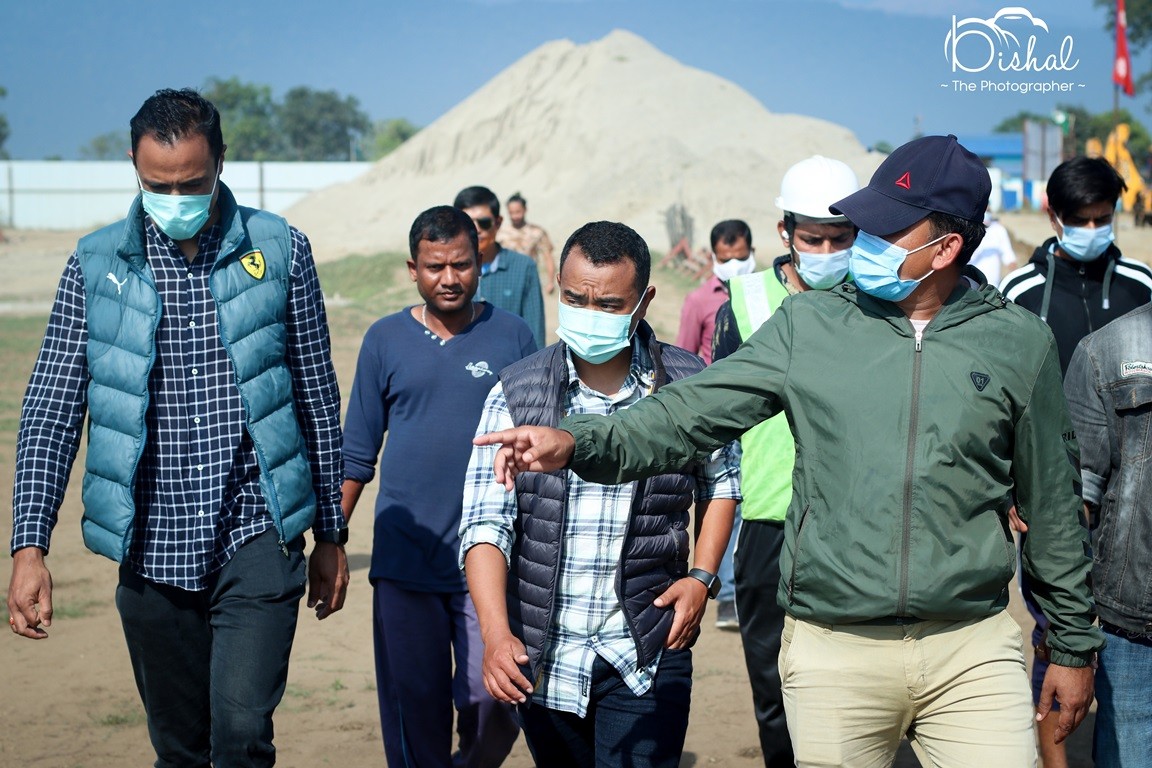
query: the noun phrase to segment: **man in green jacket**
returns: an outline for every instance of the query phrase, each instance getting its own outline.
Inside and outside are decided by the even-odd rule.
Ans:
[[[1036,758],[1031,701],[1018,626],[1005,610],[1016,561],[1007,516],[1013,500],[1030,533],[1022,561],[1051,620],[1051,659],[1038,717],[1046,717],[1054,698],[1060,701],[1058,738],[1064,739],[1084,718],[1093,695],[1092,661],[1104,638],[1095,626],[1076,464],[1078,450],[1062,394],[1058,358],[1051,335],[1038,319],[962,273],[983,232],[981,221],[992,185],[981,161],[949,135],[916,139],[891,153],[866,187],[830,207],[861,228],[849,261],[854,283],[790,297],[732,356],[612,417],[570,416],[555,430],[522,427],[476,438],[479,444],[503,443],[496,462],[497,477],[510,487],[517,473],[568,468],[596,483],[622,482],[677,467],[783,410],[797,443],[792,498],[787,517],[778,598],[787,614],[782,643],[781,672],[787,718],[799,766],[890,766],[901,737],[906,735],[925,764],[1032,766]]]

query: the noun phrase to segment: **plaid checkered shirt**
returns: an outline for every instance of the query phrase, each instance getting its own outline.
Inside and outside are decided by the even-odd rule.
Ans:
[[[155,339],[156,358],[149,380],[149,407],[145,417],[148,437],[137,471],[134,498],[137,511],[133,538],[125,563],[148,580],[188,590],[204,590],[207,577],[222,567],[241,545],[274,525],[259,486],[260,472],[230,360],[219,338],[215,302],[209,290],[209,275],[221,247],[222,228],[215,224],[199,235],[197,257],[189,263],[176,244],[145,218],[146,256],[163,308]],[[87,403],[87,336],[84,276],[75,252],[67,262],[24,400],[17,444],[12,551],[32,545],[46,550],[79,445]],[[306,443],[318,505],[314,531],[335,531],[345,525],[339,504],[342,473],[338,386],[331,360],[326,315],[310,244],[304,235],[292,227],[290,282],[287,316],[287,357],[300,427]]]
[[[569,472],[568,500],[552,624],[548,629],[540,679],[532,698],[545,707],[586,716],[589,700],[592,665],[597,655],[613,666],[636,696],[644,695],[653,682],[660,657],[644,668],[638,668],[636,641],[629,632],[614,584],[630,517],[636,482],[608,486],[588,482]],[[509,561],[514,538],[514,523],[517,515],[516,496],[495,481],[493,463],[497,446],[474,447],[466,476],[461,534],[460,566],[469,548],[482,543],[495,545]],[[628,377],[618,393],[608,397],[581,384],[569,354],[567,358],[569,381],[564,412],[568,414],[609,414],[637,402],[652,391],[654,373],[648,351],[633,338],[633,360]],[[716,451],[696,469],[696,500],[739,498],[739,457],[732,443]],[[476,434],[514,427],[501,385],[496,384],[487,399]]]

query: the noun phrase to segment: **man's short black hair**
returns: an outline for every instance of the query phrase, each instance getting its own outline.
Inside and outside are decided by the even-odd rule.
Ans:
[[[496,195],[488,187],[478,186],[470,186],[460,191],[455,198],[453,205],[456,209],[462,210],[481,205],[489,207],[493,217],[498,217],[500,213],[500,204]]]
[[[159,90],[146,100],[130,122],[132,151],[136,151],[143,136],[149,135],[162,144],[170,146],[191,135],[199,134],[205,138],[214,158],[218,163],[224,151],[224,146],[219,113],[215,106],[193,89],[186,88],[181,90],[167,89]]]
[[[1106,159],[1077,156],[1057,166],[1048,180],[1046,189],[1049,208],[1061,219],[1086,206],[1104,202],[1111,203],[1114,208],[1120,195],[1127,187],[1123,179]]]
[[[926,217],[932,229],[931,239],[939,238],[952,233],[959,234],[963,239],[963,244],[961,250],[956,259],[955,263],[962,267],[968,264],[973,254],[985,235],[986,229],[982,221],[974,221],[953,215],[939,212],[932,212]]]
[[[410,254],[413,261],[417,260],[418,249],[420,241],[439,242],[447,242],[453,240],[463,232],[467,234],[475,258],[478,254],[478,238],[476,228],[471,219],[459,209],[451,206],[442,205],[431,208],[418,215],[411,227],[409,235]]]
[[[506,205],[510,205],[513,203],[518,203],[527,209],[527,201],[519,192],[515,192],[512,196],[510,196],[506,202]]]
[[[732,245],[739,239],[743,238],[750,249],[752,245],[752,233],[747,223],[742,220],[724,220],[715,225],[711,231],[710,241],[713,252],[719,244]]]
[[[632,261],[636,270],[635,285],[638,294],[642,296],[649,283],[651,267],[651,257],[646,241],[634,230],[620,222],[598,221],[584,224],[568,238],[561,252],[559,271],[563,272],[564,265],[572,248],[579,247],[585,257],[594,265],[613,264],[626,260]]]

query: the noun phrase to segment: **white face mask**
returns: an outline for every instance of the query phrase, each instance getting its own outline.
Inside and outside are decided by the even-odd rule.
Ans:
[[[719,262],[714,255],[712,256],[713,268],[713,273],[720,281],[727,282],[736,277],[752,273],[756,267],[754,256],[754,252],[750,252],[746,258],[742,259],[731,259],[725,262]]]

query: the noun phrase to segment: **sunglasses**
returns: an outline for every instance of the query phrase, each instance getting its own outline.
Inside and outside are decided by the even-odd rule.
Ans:
[[[474,224],[481,230],[486,231],[490,230],[494,224],[494,218],[487,217],[473,219]]]

